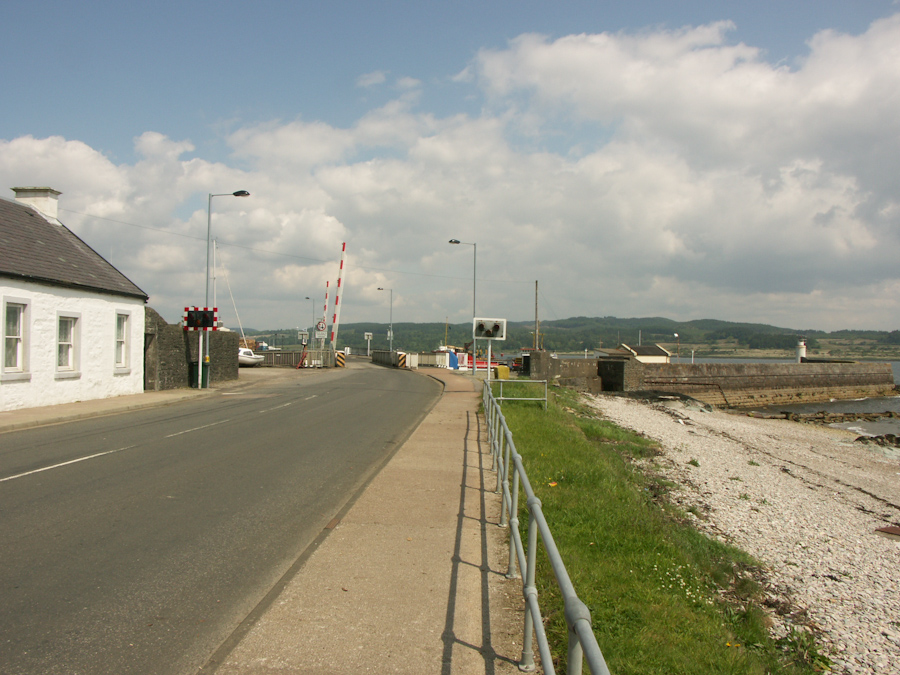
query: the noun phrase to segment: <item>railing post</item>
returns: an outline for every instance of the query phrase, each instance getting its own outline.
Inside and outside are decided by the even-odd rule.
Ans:
[[[513,446],[508,437],[508,429],[504,426],[503,433],[505,440],[505,451],[502,460],[502,465],[503,485],[507,494],[510,492],[510,461]],[[514,495],[509,508],[510,514],[503,512],[501,514],[501,526],[507,525],[507,515],[516,514],[518,489],[518,481],[515,476],[516,472],[514,468],[514,474],[512,482],[512,487]],[[505,507],[505,501],[503,506]]]
[[[576,628],[577,621],[585,621],[589,627],[591,623],[591,616],[588,607],[578,598],[574,596],[564,598],[564,613],[568,629],[568,660],[567,675],[581,675],[583,667],[583,649]]]
[[[535,670],[533,650],[534,617],[531,608],[530,596],[537,597],[537,590],[535,585],[536,567],[536,556],[538,528],[533,506],[540,507],[541,503],[537,497],[529,497],[527,501],[529,513],[528,541],[526,570],[523,594],[526,602],[524,631],[522,656],[518,666],[521,671],[530,672]]]
[[[495,490],[495,493],[502,493],[502,482],[505,478],[505,472],[502,468],[502,458],[505,452],[505,448],[508,444],[505,433],[502,433],[502,428],[498,440],[497,449],[497,453],[495,457],[495,468],[497,479]]]
[[[492,422],[492,427],[494,431],[496,443],[495,452],[493,459],[494,465],[494,470],[499,471],[499,458],[502,445],[502,439],[501,416],[496,402],[492,396],[490,402],[491,406]]]
[[[513,533],[518,531],[519,524],[518,513],[518,499],[519,487],[518,472],[516,468],[514,472],[512,492],[510,499],[510,512],[509,529],[510,531],[508,569],[506,577],[509,579],[516,579],[520,576],[517,570],[515,540]],[[507,494],[509,494],[509,481],[507,480],[505,484]]]

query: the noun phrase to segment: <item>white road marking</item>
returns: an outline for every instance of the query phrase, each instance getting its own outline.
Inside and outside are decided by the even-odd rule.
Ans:
[[[137,446],[129,446],[121,448],[99,453],[50,466],[26,472],[0,479],[0,482],[4,482],[34,474],[62,467],[84,461],[99,457],[116,453],[136,447]]]
[[[217,422],[186,430],[178,432],[165,436],[165,438],[171,438],[176,436],[181,435],[195,431],[204,429],[231,421],[232,420],[228,419]]]
[[[260,410],[259,413],[265,413],[287,407],[293,404],[293,402],[289,402],[282,405],[271,408],[270,409]]]

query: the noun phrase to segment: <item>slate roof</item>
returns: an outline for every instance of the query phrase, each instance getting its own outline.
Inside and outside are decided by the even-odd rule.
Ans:
[[[29,206],[0,198],[0,276],[51,285],[88,290],[95,292],[148,299],[147,294],[138,287],[67,228],[50,222]]]

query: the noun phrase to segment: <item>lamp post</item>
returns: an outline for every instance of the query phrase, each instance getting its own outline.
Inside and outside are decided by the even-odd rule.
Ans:
[[[680,364],[680,337],[678,333],[674,333],[674,337],[676,337],[677,341],[677,346],[676,359]]]
[[[311,327],[314,328],[316,323],[315,314],[315,304],[314,300],[310,297],[306,295],[305,299],[311,301],[312,317],[312,322]]]
[[[211,240],[211,201],[213,197],[222,196],[249,197],[250,193],[245,190],[241,190],[231,193],[208,194],[208,225],[206,247],[206,265],[205,288],[205,294],[204,309],[209,307],[210,258]],[[198,389],[202,388],[203,381],[202,374],[202,365],[204,361],[203,338],[202,333],[205,331],[200,331],[198,350]],[[209,337],[207,341],[205,355],[205,361],[209,363]],[[207,377],[207,389],[209,386],[209,377]]]
[[[205,298],[204,303],[205,308],[209,308],[210,263],[211,235],[211,201],[213,197],[222,196],[249,197],[250,193],[245,190],[241,190],[231,193],[208,194],[208,221],[206,248]],[[202,346],[200,346],[198,354],[198,388],[202,388],[202,364],[204,357]],[[207,339],[205,359],[208,364],[209,358],[209,339]],[[209,385],[209,377],[207,380],[207,389]],[[200,339],[202,343],[202,330]]]
[[[382,291],[386,290],[390,292],[390,312],[389,335],[389,348],[392,353],[394,348],[392,347],[393,339],[392,316],[392,288],[384,288],[380,287],[376,290]]]
[[[473,338],[472,345],[473,349],[472,353],[473,357],[472,370],[473,378],[476,374],[475,362],[476,348],[476,341],[474,335],[474,321],[476,317],[476,282],[477,260],[477,247],[476,243],[462,242],[457,239],[452,239],[448,242],[453,245],[459,245],[461,244],[473,246]],[[491,366],[488,363],[488,368]]]
[[[206,282],[205,305],[207,308],[209,304],[209,282],[210,276],[209,272],[210,262],[211,221],[211,202],[213,197],[224,196],[245,197],[249,197],[250,193],[245,190],[240,190],[232,193],[222,193],[214,194],[210,193],[208,196],[208,225],[206,251]]]

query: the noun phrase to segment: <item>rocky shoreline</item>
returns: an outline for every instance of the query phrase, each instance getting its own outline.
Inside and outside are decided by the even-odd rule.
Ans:
[[[835,673],[900,674],[900,540],[883,534],[900,525],[900,462],[854,442],[858,435],[845,430],[778,419],[762,419],[713,410],[681,400],[643,401],[599,394],[585,398],[602,416],[659,442],[664,452],[647,467],[683,487],[669,494],[703,532],[744,549],[764,564],[774,635],[781,638],[794,626],[815,631],[834,664]]]

